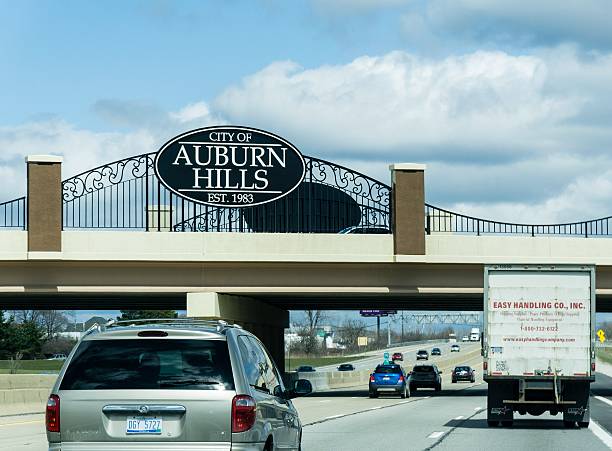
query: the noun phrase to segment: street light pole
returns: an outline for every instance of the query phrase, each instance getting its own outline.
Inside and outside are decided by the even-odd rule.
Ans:
[[[387,347],[389,348],[391,345],[391,330],[390,326],[391,322],[391,318],[389,316],[387,319]]]

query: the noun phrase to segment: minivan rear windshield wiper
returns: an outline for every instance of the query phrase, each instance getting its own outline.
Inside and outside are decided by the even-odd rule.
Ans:
[[[159,385],[220,385],[221,382],[213,380],[197,379],[177,379],[161,380]]]

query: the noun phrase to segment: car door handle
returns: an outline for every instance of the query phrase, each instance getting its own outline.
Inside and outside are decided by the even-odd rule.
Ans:
[[[161,414],[183,414],[186,412],[186,408],[181,405],[160,405],[138,404],[132,405],[107,405],[102,408],[102,412],[105,414],[126,414],[130,413],[139,414],[146,414],[150,413]]]

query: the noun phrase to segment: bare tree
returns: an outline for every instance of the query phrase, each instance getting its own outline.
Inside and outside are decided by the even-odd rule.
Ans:
[[[47,310],[41,311],[40,318],[41,324],[45,331],[47,339],[53,339],[57,334],[59,332],[68,324],[68,320],[62,311],[56,310]]]
[[[320,310],[305,310],[304,313],[305,319],[300,328],[299,334],[301,337],[301,349],[307,354],[313,354],[320,350],[319,342],[317,338],[317,330],[326,317],[324,311]]]
[[[43,311],[39,310],[18,310],[14,312],[16,320],[21,323],[30,322],[40,325],[40,318]]]
[[[358,349],[357,342],[357,337],[365,336],[366,332],[366,325],[364,321],[360,320],[356,320],[346,319],[340,329],[340,334],[344,343],[349,351],[354,351]]]

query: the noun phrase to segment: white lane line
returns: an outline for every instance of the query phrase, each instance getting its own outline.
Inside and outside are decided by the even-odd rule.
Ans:
[[[474,411],[477,411],[482,410],[482,407],[478,407],[474,408]]]
[[[612,400],[610,400],[604,397],[600,396],[593,396],[597,399],[601,401],[610,405],[612,405]]]
[[[436,439],[443,435],[446,432],[442,431],[437,431],[432,433],[426,438]]]
[[[331,402],[331,400],[321,400],[318,402],[322,403]]]
[[[399,404],[405,404],[410,402],[412,401],[406,400],[405,401],[401,401],[397,403]]]
[[[338,418],[345,416],[345,414],[338,414],[336,415],[331,416],[325,418],[328,420]]]
[[[352,397],[350,398],[352,399],[359,399],[362,397],[354,396]]]
[[[373,407],[366,410],[378,410],[383,408],[385,406],[376,406],[378,407]]]
[[[612,449],[612,436],[605,430],[601,427],[594,421],[591,419],[589,426],[589,430],[595,434],[605,445]]]
[[[454,420],[459,420],[464,419],[464,416],[460,415],[460,416],[454,418]]]

